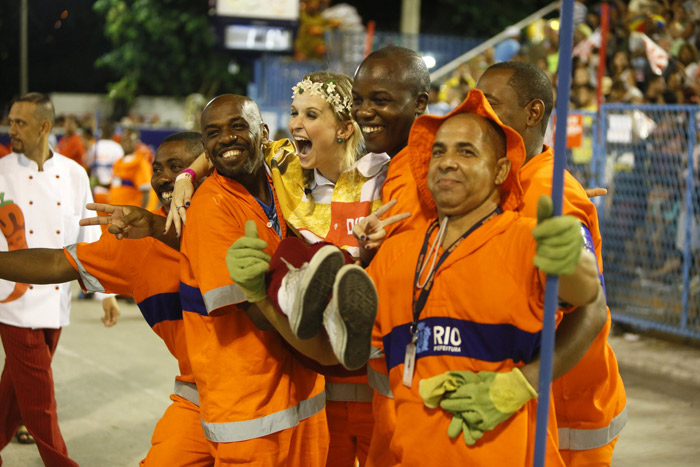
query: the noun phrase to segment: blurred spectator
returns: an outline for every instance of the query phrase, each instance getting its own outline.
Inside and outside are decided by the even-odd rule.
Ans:
[[[511,60],[519,51],[521,45],[520,40],[521,32],[519,28],[512,26],[505,28],[506,38],[494,47],[493,59],[497,63]]]
[[[0,158],[1,158],[12,152],[10,147],[8,146],[6,146],[0,143]]]
[[[101,133],[101,137],[90,149],[87,153],[88,171],[90,175],[95,202],[100,203],[109,203],[109,193],[112,182],[113,171],[113,167],[116,162],[124,156],[124,151],[121,145],[113,140],[115,129],[114,122],[106,121],[102,124]]]
[[[85,168],[87,168],[85,157],[86,148],[78,131],[78,123],[76,117],[73,115],[64,116],[63,125],[65,131],[64,136],[61,137],[55,147],[55,151],[75,161]]]
[[[146,159],[136,153],[136,148],[139,141],[139,133],[137,129],[127,127],[122,130],[120,143],[124,152],[125,156],[115,162],[113,166],[112,182],[109,195],[110,203],[120,205],[132,205],[147,208],[149,201],[151,188],[150,184],[151,172],[151,165]]]
[[[448,103],[440,99],[440,87],[434,84],[430,88],[429,94],[428,111],[429,114],[443,116],[449,113],[452,108]]]

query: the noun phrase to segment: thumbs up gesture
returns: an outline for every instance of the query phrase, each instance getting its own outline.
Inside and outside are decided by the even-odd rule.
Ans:
[[[265,275],[269,268],[270,256],[263,251],[267,246],[266,242],[258,238],[257,229],[254,221],[248,220],[245,225],[245,235],[234,242],[227,252],[226,263],[230,276],[246,295],[249,302],[258,302],[267,297]]]
[[[579,220],[572,216],[566,215],[552,217],[553,208],[551,198],[542,194],[538,201],[537,217],[538,223],[532,233],[537,242],[537,252],[533,262],[543,273],[555,275],[572,275],[577,265],[583,249],[583,238]]]

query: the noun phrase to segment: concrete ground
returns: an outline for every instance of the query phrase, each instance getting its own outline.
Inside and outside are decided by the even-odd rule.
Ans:
[[[99,303],[94,301],[74,301],[71,325],[64,329],[53,364],[60,425],[71,456],[82,466],[108,467],[135,466],[147,453],[153,428],[168,405],[177,366],[158,337],[149,329],[135,306],[120,302],[123,316],[114,328],[103,328],[99,319],[102,312]],[[697,429],[700,418],[700,350],[647,337],[624,335],[610,338],[619,360],[628,398],[629,421],[617,445],[613,461],[615,467],[659,466],[696,466],[700,457],[700,444]],[[4,466],[35,467],[43,465],[35,446],[12,442],[1,452]]]

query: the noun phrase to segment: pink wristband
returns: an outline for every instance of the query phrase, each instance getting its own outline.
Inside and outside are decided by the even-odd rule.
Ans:
[[[181,171],[181,174],[189,174],[191,179],[191,182],[194,184],[196,182],[197,176],[196,172],[192,169],[190,168],[186,168]]]

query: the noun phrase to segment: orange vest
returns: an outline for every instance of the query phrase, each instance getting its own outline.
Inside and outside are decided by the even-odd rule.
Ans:
[[[626,395],[614,353],[607,339],[611,325],[611,317],[608,309],[607,322],[580,362],[572,369],[553,383],[553,394],[560,433],[560,449],[583,450],[597,448],[610,442],[618,435],[624,426],[626,418]],[[565,170],[562,214],[574,215],[583,223],[586,248],[596,254],[599,269],[602,277],[603,267],[601,251],[602,243],[596,209],[580,184],[569,172]],[[525,193],[521,214],[527,217],[536,218],[537,202],[541,194],[551,195],[554,156],[551,147],[545,147],[544,152],[534,157],[523,166],[519,175]]]
[[[113,166],[113,176],[109,194],[109,203],[117,205],[131,205],[141,207],[143,200],[144,192],[148,192],[151,188],[150,184],[152,168],[140,155],[131,155],[125,156],[115,162]]]
[[[199,391],[202,425],[207,439],[216,442],[232,442],[258,438],[296,426],[300,421],[323,411],[325,405],[324,378],[301,364],[292,355],[277,332],[258,330],[241,307],[246,301],[245,295],[231,279],[225,261],[227,251],[233,242],[244,235],[246,220],[256,221],[259,237],[267,242],[267,253],[272,254],[281,240],[257,200],[238,182],[215,173],[204,181],[193,197],[181,244],[180,289],[188,351]],[[287,234],[278,201],[274,199],[283,237]]]
[[[466,446],[462,437],[450,439],[447,433],[452,414],[441,409],[427,409],[418,393],[419,381],[452,370],[506,372],[526,364],[538,354],[543,314],[543,287],[533,261],[536,245],[531,233],[535,220],[522,218],[514,211],[506,211],[475,230],[453,252],[437,271],[432,290],[419,319],[415,374],[410,389],[402,383],[405,349],[411,339],[412,303],[415,271],[425,232],[405,232],[389,239],[382,246],[368,269],[375,282],[379,296],[379,307],[371,344],[384,353],[395,403],[396,425],[390,444],[392,454],[401,466],[488,465],[531,465],[533,461],[537,400],[530,401],[507,421],[488,432],[474,446]],[[557,451],[555,411],[550,407],[547,446],[547,466],[564,465]],[[466,289],[457,284],[470,284]]]

